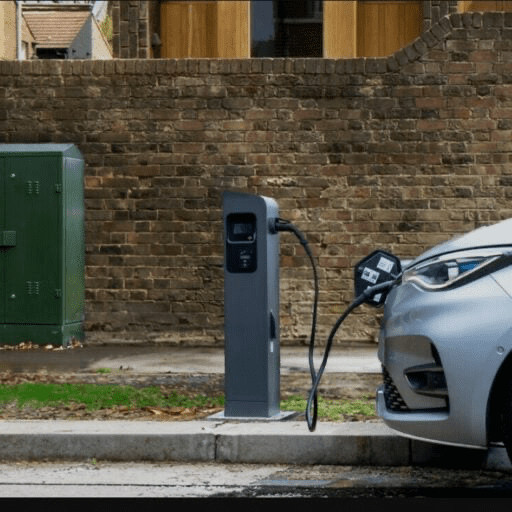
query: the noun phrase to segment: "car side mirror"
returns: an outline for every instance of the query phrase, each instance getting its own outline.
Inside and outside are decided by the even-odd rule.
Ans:
[[[368,288],[384,282],[396,279],[400,274],[402,269],[400,259],[393,255],[382,250],[376,250],[366,257],[357,263],[354,269],[354,276],[355,294],[357,298]],[[388,292],[379,292],[367,299],[366,303],[374,307],[379,307],[384,304]]]

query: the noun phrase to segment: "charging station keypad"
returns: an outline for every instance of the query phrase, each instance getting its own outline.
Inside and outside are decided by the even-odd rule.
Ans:
[[[251,213],[237,213],[228,215],[226,221],[226,230],[227,234],[226,241],[226,264],[228,272],[235,273],[248,273],[255,272],[257,268],[257,248],[256,225],[256,216]]]

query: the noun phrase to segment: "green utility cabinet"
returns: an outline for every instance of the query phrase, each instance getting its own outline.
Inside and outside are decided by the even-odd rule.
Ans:
[[[80,152],[73,144],[0,144],[0,343],[13,344],[28,341],[38,344],[68,344],[72,338],[83,339],[84,283],[84,208],[83,182],[84,161]]]

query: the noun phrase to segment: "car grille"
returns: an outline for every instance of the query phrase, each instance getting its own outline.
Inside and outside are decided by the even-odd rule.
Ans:
[[[382,367],[384,382],[384,395],[386,406],[389,409],[393,411],[409,411],[408,407],[405,403],[394,383],[391,377],[385,367]]]

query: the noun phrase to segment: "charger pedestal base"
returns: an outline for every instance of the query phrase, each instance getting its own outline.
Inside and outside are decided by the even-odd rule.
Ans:
[[[292,419],[303,413],[295,411],[280,411],[279,413],[269,417],[226,417],[224,411],[223,411],[205,418],[208,420],[236,421],[239,422],[257,422],[280,421]]]

